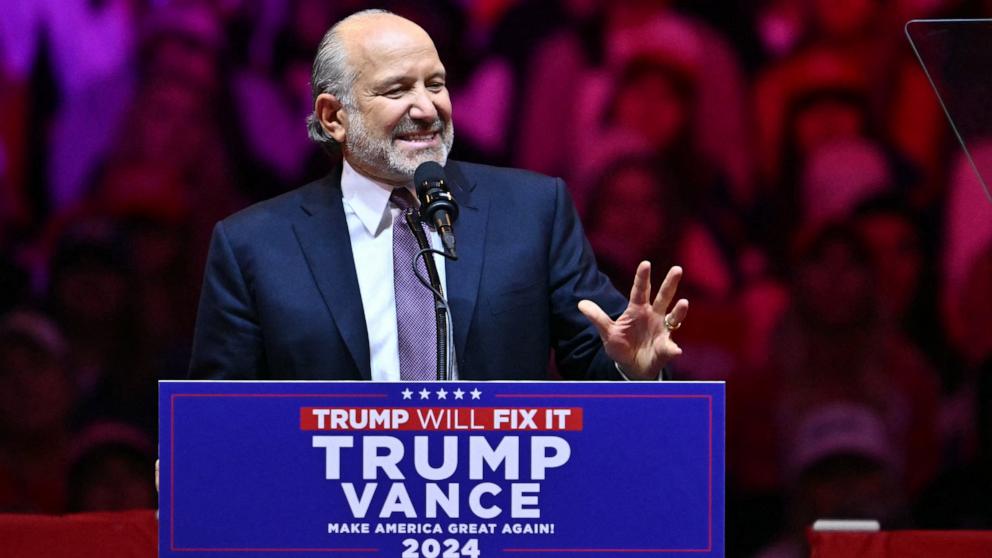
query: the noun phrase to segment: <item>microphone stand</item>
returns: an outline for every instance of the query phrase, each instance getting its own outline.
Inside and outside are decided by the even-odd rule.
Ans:
[[[448,308],[434,259],[430,254],[436,253],[448,258],[457,259],[445,253],[432,248],[424,231],[418,213],[411,209],[403,213],[405,220],[417,241],[420,251],[413,261],[414,271],[418,278],[434,294],[437,338],[437,359],[436,380],[441,381],[449,381],[451,377],[451,364],[449,360],[449,331]],[[427,281],[421,276],[416,264],[417,257],[423,257],[428,275]]]

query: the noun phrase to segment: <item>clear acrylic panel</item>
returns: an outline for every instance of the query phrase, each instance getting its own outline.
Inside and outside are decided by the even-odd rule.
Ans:
[[[992,179],[992,19],[954,19],[950,20],[912,20],[905,25],[906,34],[946,113],[951,125],[963,148],[967,158],[975,172],[988,200],[992,201],[989,184]]]

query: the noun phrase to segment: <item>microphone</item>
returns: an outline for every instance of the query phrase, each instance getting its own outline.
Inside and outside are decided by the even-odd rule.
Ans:
[[[414,174],[414,182],[418,198],[421,206],[420,211],[425,221],[434,226],[441,238],[445,252],[452,258],[456,258],[453,224],[457,220],[459,209],[447,186],[444,171],[439,163],[432,161],[428,161],[419,165]]]

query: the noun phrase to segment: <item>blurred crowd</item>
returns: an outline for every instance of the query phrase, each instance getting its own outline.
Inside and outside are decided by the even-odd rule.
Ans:
[[[602,268],[624,292],[640,259],[686,268],[682,294],[692,301],[675,378],[728,381],[728,556],[803,557],[804,528],[817,517],[872,517],[887,527],[992,529],[992,211],[902,30],[911,17],[992,17],[992,3],[979,0],[426,0],[368,2],[349,0],[5,0],[0,26],[0,512],[54,513],[155,507],[156,380],[184,377],[207,241],[214,222],[240,208],[323,176],[335,162],[308,141],[303,121],[312,108],[308,74],[317,43],[332,22],[358,9],[381,6],[418,22],[432,35],[447,69],[456,126],[454,158],[525,168],[566,178]]]

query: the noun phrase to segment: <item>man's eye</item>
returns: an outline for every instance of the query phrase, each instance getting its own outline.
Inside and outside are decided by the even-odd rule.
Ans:
[[[445,82],[435,82],[428,85],[428,88],[432,90],[433,91],[438,91],[442,90],[445,86]]]

